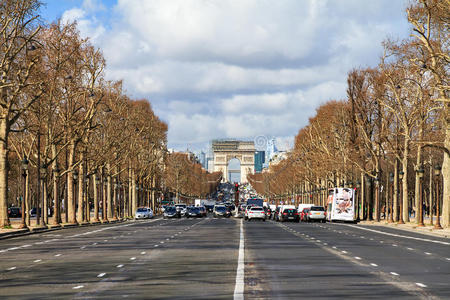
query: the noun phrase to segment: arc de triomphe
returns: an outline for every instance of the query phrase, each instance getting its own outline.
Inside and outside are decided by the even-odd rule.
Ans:
[[[255,147],[254,142],[246,141],[224,140],[213,140],[212,143],[212,148],[214,155],[214,171],[221,171],[223,174],[223,181],[229,181],[228,163],[231,159],[235,158],[240,161],[240,171],[241,183],[247,183],[247,174],[251,174],[254,173],[254,163]]]

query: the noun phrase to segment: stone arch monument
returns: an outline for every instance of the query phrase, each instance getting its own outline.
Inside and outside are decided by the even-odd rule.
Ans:
[[[231,159],[235,158],[240,161],[240,171],[241,183],[247,183],[247,174],[253,174],[255,169],[254,164],[255,146],[253,141],[223,140],[213,140],[212,143],[212,148],[214,156],[214,171],[221,171],[223,175],[223,182],[229,181],[228,163]]]

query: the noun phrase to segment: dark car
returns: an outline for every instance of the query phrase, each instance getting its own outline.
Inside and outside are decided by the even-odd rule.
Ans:
[[[165,211],[164,212],[163,217],[164,219],[169,218],[180,218],[181,216],[180,212],[174,207],[172,206],[170,207],[166,207]]]
[[[9,207],[8,210],[8,217],[11,218],[17,218],[22,216],[21,209],[22,208],[16,207]]]
[[[207,215],[207,211],[205,207],[203,206],[199,206],[198,208],[200,211],[202,215],[202,216],[206,217]]]
[[[303,222],[308,222],[308,214],[310,210],[310,208],[304,208],[301,213],[300,216],[300,220]]]
[[[37,210],[38,212],[37,208],[32,208],[30,211],[30,217],[35,217],[37,214]],[[48,216],[51,217],[53,216],[53,208],[48,208]],[[39,207],[39,212],[41,216],[42,214],[41,215],[41,210]]]
[[[299,222],[300,220],[299,215],[296,209],[292,209],[286,208],[286,210],[285,208],[280,216],[280,222],[289,221]]]
[[[214,218],[221,217],[230,217],[231,214],[230,213],[224,205],[215,205],[214,208]]]
[[[214,206],[215,205],[205,205],[206,210],[209,212],[213,212]]]
[[[200,218],[204,216],[198,207],[188,207],[185,215],[187,218],[194,217]]]

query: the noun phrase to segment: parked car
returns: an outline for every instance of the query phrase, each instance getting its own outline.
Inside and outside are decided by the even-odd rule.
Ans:
[[[253,219],[259,219],[265,221],[266,217],[266,215],[263,207],[255,206],[251,206],[248,210],[247,216],[247,220],[249,221]]]
[[[280,216],[280,220],[281,222],[288,221],[299,222],[300,220],[299,214],[295,208],[294,209],[290,208],[285,208]]]
[[[209,212],[213,212],[214,206],[215,205],[205,205],[206,210]]]
[[[322,206],[312,206],[310,209],[309,213],[308,211],[308,221],[320,221],[324,223],[326,222],[326,217],[325,208]]]
[[[17,218],[22,216],[21,208],[19,207],[9,207],[8,210],[8,217],[11,218]]]
[[[213,213],[214,218],[221,217],[230,217],[230,213],[224,205],[215,205],[214,208]]]
[[[165,219],[168,218],[180,218],[181,216],[180,212],[175,208],[177,207],[171,206],[167,206],[163,214],[163,218]]]
[[[142,207],[137,209],[135,215],[135,219],[149,219],[153,217],[153,212],[150,208],[144,207]]]
[[[308,215],[310,208],[303,208],[303,209],[300,214],[300,221],[303,222],[307,222],[308,220]]]
[[[203,217],[203,216],[199,208],[197,207],[187,207],[187,210],[185,215],[187,218],[194,217],[200,218]]]
[[[37,214],[37,208],[32,208],[30,211],[30,217],[35,217]],[[48,208],[48,216],[51,217],[52,217],[53,213],[53,208]],[[41,210],[39,207],[39,212],[41,212]]]

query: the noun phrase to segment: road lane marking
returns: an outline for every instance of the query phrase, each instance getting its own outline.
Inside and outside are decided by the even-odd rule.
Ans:
[[[348,252],[344,250],[340,252],[342,252],[342,253],[346,254]]]
[[[393,247],[397,247],[399,245],[393,244],[392,245]]]
[[[415,283],[416,285],[423,288],[428,287],[424,284],[420,283]]]
[[[353,227],[361,230],[364,230],[390,236],[398,237],[416,240],[441,244],[446,245],[450,245],[450,242],[446,242],[442,241],[428,239],[409,236],[398,234],[391,233],[373,229],[361,227],[359,226],[347,224],[340,224],[336,223],[336,225]]]
[[[450,261],[450,258],[446,258],[446,260]]]
[[[122,264],[120,264],[115,267],[120,268],[121,268],[125,265]]]
[[[142,252],[139,254],[144,255],[146,254],[146,252]]]
[[[135,257],[131,257],[130,260],[135,260],[137,258]]]
[[[243,300],[244,298],[244,284],[245,268],[244,270],[245,264],[245,259],[244,254],[245,256],[244,247],[244,238],[243,225],[243,221],[241,218],[240,229],[239,254],[238,255],[238,264],[236,274],[236,280],[234,292],[234,300]]]
[[[35,263],[41,262],[43,260],[39,259],[34,260]]]
[[[432,253],[427,252],[423,252],[427,255],[431,255]]]
[[[80,289],[84,287],[83,285],[78,285],[80,286],[76,286],[71,289]]]
[[[105,273],[101,273],[96,276],[99,278],[100,278],[104,276],[105,275],[107,274]]]
[[[53,256],[58,257],[62,255],[63,254],[57,254]]]
[[[374,263],[370,263],[371,266],[375,267],[379,266],[378,265]]]
[[[354,258],[358,260],[361,260],[361,258],[356,256]]]
[[[399,274],[395,272],[391,272],[389,273],[395,276],[399,276]]]
[[[411,251],[413,251],[415,249],[408,247],[407,249]]]
[[[14,270],[17,268],[14,266],[12,267],[11,267],[7,269],[9,271]]]
[[[154,247],[158,247],[160,245],[154,245]]]

